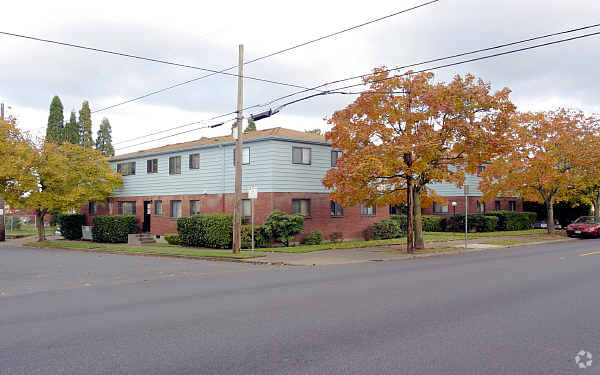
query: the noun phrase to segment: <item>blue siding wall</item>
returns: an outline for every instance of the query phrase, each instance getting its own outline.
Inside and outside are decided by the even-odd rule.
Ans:
[[[460,190],[456,185],[452,183],[445,183],[441,183],[429,184],[428,187],[432,189],[439,195],[443,197],[447,197],[460,196],[464,195],[464,191],[461,187]],[[479,183],[481,179],[475,175],[466,175],[466,182],[470,187],[470,196],[483,196],[482,192],[478,188]]]

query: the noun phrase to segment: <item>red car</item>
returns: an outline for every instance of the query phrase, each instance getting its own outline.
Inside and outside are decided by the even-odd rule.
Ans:
[[[569,237],[600,237],[600,217],[590,216],[583,216],[574,221],[573,223],[567,226],[566,232]]]

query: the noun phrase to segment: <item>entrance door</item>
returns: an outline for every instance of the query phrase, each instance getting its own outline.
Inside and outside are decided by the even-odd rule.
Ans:
[[[144,204],[144,212],[143,229],[143,233],[147,233],[151,232],[151,219],[152,205],[152,201],[145,201]]]

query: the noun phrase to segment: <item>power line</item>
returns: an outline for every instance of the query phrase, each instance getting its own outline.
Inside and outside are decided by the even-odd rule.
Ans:
[[[332,33],[283,49],[244,62],[244,65],[249,64],[278,55],[307,45],[350,31],[390,18],[401,14],[406,13],[437,2],[441,0],[433,0],[425,3],[380,17],[354,26]],[[219,74],[229,71],[237,67],[237,65],[233,65],[233,66],[198,77],[182,82],[174,84],[164,88],[155,90],[143,95],[93,111],[92,113],[100,112],[109,109],[140,100],[169,90]]]
[[[557,32],[528,38],[513,42],[510,42],[489,47],[428,60],[384,70],[381,72],[388,72],[422,65],[474,54],[524,43],[532,41],[575,32],[592,28],[599,27],[600,23]],[[528,49],[536,48],[547,45],[580,38],[580,37],[571,38],[511,51],[505,53],[492,55],[485,57],[467,60],[462,62],[444,65],[428,69],[417,71],[422,72],[457,65],[497,56],[504,54],[512,53]],[[364,93],[367,91],[355,92],[342,92],[338,90],[364,85],[360,84],[328,90],[285,104],[285,106],[314,97],[329,94],[359,94]],[[268,106],[278,101],[309,91],[310,90],[302,90],[273,99],[263,104],[252,105],[244,108],[244,111],[255,108]],[[329,85],[366,77],[373,73],[369,73],[350,77],[329,82],[313,87],[314,88],[320,88]],[[153,135],[170,131],[195,124],[196,123],[190,123],[179,126],[173,128],[169,128],[159,132],[134,138],[119,142],[119,144],[125,143],[144,138]],[[234,111],[223,115],[223,117],[237,112]],[[595,35],[595,33],[581,36],[584,37]]]

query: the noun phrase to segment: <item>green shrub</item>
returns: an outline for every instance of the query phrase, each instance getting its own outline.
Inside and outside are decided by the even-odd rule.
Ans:
[[[498,218],[494,216],[490,216],[479,214],[468,214],[468,231],[485,232],[494,231],[497,226]],[[449,231],[453,231],[458,232],[464,231],[465,223],[465,215],[461,213],[452,216],[448,219],[448,223],[447,227]]]
[[[375,223],[365,231],[365,237],[367,240],[376,239],[389,239],[396,238],[405,237],[407,232],[406,220],[402,221],[399,217],[404,215],[392,215],[394,216],[376,223]]]
[[[498,223],[495,230],[507,231],[518,230],[523,230],[532,229],[537,217],[536,213],[532,212],[503,211],[490,211],[485,214],[489,216],[494,216],[498,218]]]
[[[113,216],[97,216],[93,218],[92,237],[94,242],[123,243],[128,243],[128,234],[135,234],[137,231],[137,217],[134,215],[115,215]]]
[[[422,230],[425,232],[441,232],[445,231],[446,223],[446,219],[444,216],[436,215],[422,215]]]
[[[301,233],[304,229],[304,216],[299,214],[287,214],[277,210],[275,210],[269,214],[267,220],[263,225],[268,236],[274,238],[280,242],[285,246],[289,246],[293,240],[295,235]]]
[[[181,243],[180,241],[179,234],[168,234],[164,235],[165,240],[171,245],[180,245]]]
[[[56,214],[52,214],[49,221],[49,225],[52,226],[59,226],[60,224],[60,216],[61,218],[62,214],[58,214],[58,213]]]
[[[254,232],[255,248],[265,248],[269,246],[269,242],[270,238],[267,234],[263,225],[254,225]],[[248,249],[252,248],[251,225],[242,225],[241,230],[241,248]]]
[[[319,231],[313,231],[305,236],[303,242],[304,244],[311,245],[317,245],[322,243],[323,241],[323,236],[321,232]]]
[[[70,240],[78,240],[82,238],[82,226],[85,225],[85,215],[81,214],[71,214],[69,215],[61,215],[59,219],[60,229],[62,235],[65,239]]]
[[[229,214],[208,214],[206,215],[195,215],[187,217],[180,217],[177,221],[177,227],[180,238],[181,244],[185,246],[219,248],[227,249],[232,247],[233,227],[233,217]]]

